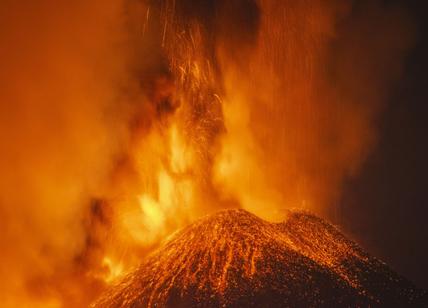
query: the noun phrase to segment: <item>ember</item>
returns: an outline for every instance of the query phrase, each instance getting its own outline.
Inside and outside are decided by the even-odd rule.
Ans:
[[[290,307],[368,307],[372,306],[397,307],[422,307],[428,305],[428,293],[417,289],[409,282],[391,270],[382,262],[364,252],[357,244],[349,240],[336,228],[321,219],[305,212],[290,212],[286,221],[279,224],[268,223],[243,210],[228,210],[200,220],[176,234],[157,251],[148,257],[138,269],[130,274],[119,284],[109,290],[92,307]]]
[[[284,224],[269,223],[284,221],[290,208],[306,209],[326,217],[334,211],[344,181],[357,174],[376,140],[375,124],[391,84],[399,75],[402,59],[412,43],[412,26],[398,9],[370,1],[332,0],[202,0],[130,0],[22,1],[0,1],[0,141],[0,213],[2,220],[0,270],[0,297],[2,307],[84,307],[125,276],[124,283],[99,300],[100,305],[122,303],[148,305],[202,304],[207,305],[261,304],[275,295],[273,304],[368,304],[396,300],[406,303],[418,299],[411,285],[342,236],[336,229],[311,215],[292,213]],[[226,212],[191,224],[204,215],[227,209],[246,209]],[[190,224],[165,246],[160,246],[168,236]],[[378,289],[365,279],[374,275],[381,283]],[[145,260],[137,272],[131,271]]]

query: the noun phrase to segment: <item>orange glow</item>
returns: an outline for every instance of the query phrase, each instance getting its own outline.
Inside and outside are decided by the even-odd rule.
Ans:
[[[398,75],[400,59],[410,43],[411,32],[405,20],[393,10],[387,12],[375,5],[366,6],[373,14],[368,17],[352,15],[351,1],[285,1],[279,0],[215,1],[213,13],[204,7],[204,1],[174,0],[150,1],[74,1],[61,3],[45,0],[27,4],[7,0],[0,3],[0,165],[3,175],[0,179],[0,213],[2,220],[0,270],[0,298],[4,307],[84,307],[109,285],[116,282],[159,246],[169,235],[205,214],[228,208],[243,208],[269,221],[282,221],[291,207],[305,208],[327,215],[340,195],[342,181],[357,173],[376,139],[374,124],[391,81]],[[393,33],[398,39],[382,40],[386,33]],[[365,28],[376,29],[366,38]],[[243,9],[234,8],[241,2]]]
[[[110,258],[105,256],[102,261],[102,265],[107,267],[108,273],[103,279],[108,283],[111,283],[116,281],[124,275],[123,266],[120,262],[116,262],[111,259]]]

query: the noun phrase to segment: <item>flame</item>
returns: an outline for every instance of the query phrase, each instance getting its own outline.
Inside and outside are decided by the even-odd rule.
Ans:
[[[389,37],[412,37],[406,23],[394,9],[386,11],[380,6],[366,6],[372,14],[354,13],[351,1],[287,1],[275,0],[209,1],[172,0],[152,1],[78,1],[60,4],[46,0],[24,9],[20,3],[0,3],[0,48],[0,57],[5,74],[0,75],[1,96],[0,117],[0,167],[5,174],[0,181],[0,208],[5,230],[0,236],[0,243],[4,251],[1,261],[0,297],[5,307],[82,307],[92,301],[103,289],[119,280],[171,234],[201,216],[224,208],[241,207],[271,221],[283,220],[289,207],[299,207],[327,213],[340,194],[341,182],[358,171],[375,140],[374,121],[381,108],[387,88],[398,71],[402,54],[410,44],[410,39],[394,40]]]
[[[124,273],[123,264],[119,261],[120,262],[115,261],[110,258],[106,256],[105,256],[102,261],[102,265],[106,267],[107,269],[107,275],[101,278],[103,279],[108,283],[112,283],[116,281],[120,278],[123,277]]]

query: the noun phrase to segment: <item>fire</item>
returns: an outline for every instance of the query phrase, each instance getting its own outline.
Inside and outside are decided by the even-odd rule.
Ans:
[[[289,207],[302,207],[327,214],[339,196],[342,181],[357,172],[374,142],[374,121],[381,108],[385,93],[409,41],[381,41],[385,33],[395,33],[394,37],[408,37],[407,28],[389,29],[396,14],[367,6],[376,13],[369,17],[353,11],[351,1],[284,1],[280,0],[202,1],[180,0],[145,1],[80,1],[60,4],[46,0],[28,9],[17,3],[0,3],[0,48],[0,57],[5,74],[0,76],[0,101],[8,103],[0,107],[1,142],[0,167],[4,175],[0,182],[0,208],[5,230],[0,237],[3,253],[0,272],[5,278],[0,281],[1,296],[5,306],[81,307],[87,305],[105,288],[125,275],[172,233],[205,214],[228,208],[243,208],[271,221],[283,220]],[[362,31],[371,28],[370,39]],[[4,29],[13,29],[12,34],[3,33]]]
[[[242,97],[232,89],[227,89],[231,92],[232,96],[226,99],[224,103],[225,125],[228,132],[222,139],[222,150],[218,155],[215,167],[215,180],[223,197],[232,198],[237,198],[240,202],[241,206],[260,216],[270,220],[279,221],[284,218],[284,214],[277,205],[282,204],[279,192],[269,188],[269,184],[267,176],[265,172],[263,154],[256,142],[251,131],[251,118],[250,111],[246,103],[246,99]],[[231,82],[229,86],[235,84]]]
[[[106,267],[107,269],[107,275],[101,278],[104,279],[107,283],[111,283],[116,281],[124,275],[124,271],[123,266],[120,262],[116,262],[114,261],[110,258],[106,256],[105,256],[102,261],[102,265]]]

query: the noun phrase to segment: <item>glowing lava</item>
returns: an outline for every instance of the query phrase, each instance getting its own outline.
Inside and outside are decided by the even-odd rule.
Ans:
[[[417,289],[409,282],[391,270],[382,262],[366,253],[355,243],[346,238],[338,229],[319,218],[308,213],[298,212],[290,212],[286,222],[276,224],[267,222],[243,210],[229,210],[201,219],[176,234],[158,250],[145,259],[140,267],[107,292],[95,303],[93,307],[294,307],[307,307],[410,306],[421,307],[428,302],[428,293]]]

